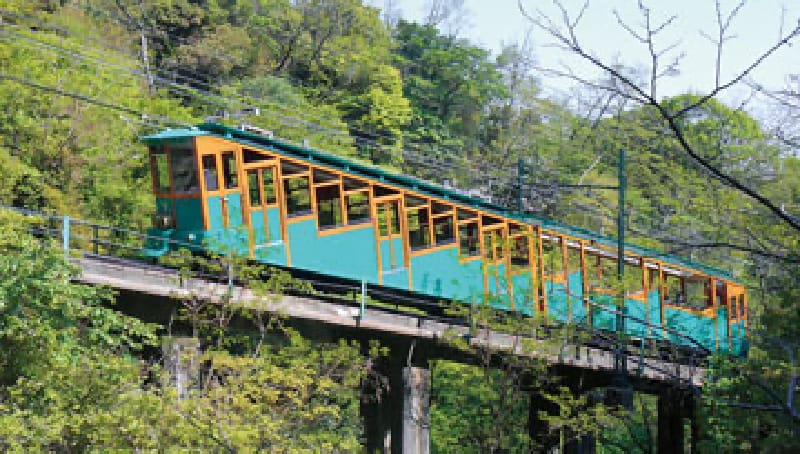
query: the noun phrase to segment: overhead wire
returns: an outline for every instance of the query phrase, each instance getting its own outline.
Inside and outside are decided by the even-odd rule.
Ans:
[[[405,147],[402,151],[404,160],[414,164],[421,164],[437,172],[450,172],[460,174],[462,178],[471,174],[481,175],[480,180],[489,184],[504,182],[506,178],[488,176],[482,171],[475,168],[466,158],[459,156],[455,157],[461,164],[449,161],[444,161],[423,153],[412,151]],[[354,138],[352,132],[356,132],[355,139],[361,142],[366,142],[379,147],[385,147],[385,144],[377,142],[374,137],[395,140],[395,137],[374,134],[349,127],[349,133],[337,128],[327,127],[319,123],[313,123],[306,119],[298,117],[296,108],[291,115],[282,115],[270,110],[265,110],[266,116],[277,117],[278,122],[286,126],[297,127],[297,122],[308,128],[329,132],[350,139]],[[244,107],[265,105],[277,106],[274,102],[244,96],[234,99],[175,82],[157,75],[154,79],[183,95],[195,96],[200,99],[196,93],[212,98],[216,96],[219,100],[209,100],[219,107],[229,107],[224,102],[237,103]],[[117,68],[145,78],[144,71],[127,68]],[[565,187],[569,184],[541,184],[540,187],[546,188],[553,187]],[[209,84],[193,77],[190,82],[204,84],[211,88]],[[317,121],[326,121],[321,117],[311,115]],[[154,70],[158,74],[165,74],[160,70]],[[77,45],[85,49],[90,50],[85,46]],[[365,133],[372,136],[366,138]],[[195,71],[194,75],[201,75]],[[187,80],[186,76],[179,76]],[[282,109],[287,107],[279,105]]]
[[[352,136],[354,132],[356,137],[366,140],[373,144],[380,146],[384,146],[384,144],[375,141],[378,139],[383,139],[393,141],[397,140],[397,137],[376,132],[355,128],[349,125],[349,132],[348,136]],[[299,112],[295,109],[292,111],[295,116],[300,115],[314,120],[318,122],[331,121],[328,119],[305,112]],[[285,108],[287,107],[265,99],[242,96],[243,99],[247,99],[251,101],[257,101],[275,107]],[[193,81],[203,81],[208,80],[207,74],[182,68],[180,70],[198,76]],[[161,34],[171,39],[188,44],[193,44],[189,39],[165,32]],[[473,169],[473,165],[466,157],[454,155],[448,158],[459,161]],[[210,50],[221,58],[225,58],[230,59],[230,56],[226,56],[215,49]],[[421,153],[425,152],[418,147],[412,145],[416,152]],[[206,82],[201,82],[210,87],[211,85]],[[109,13],[108,9],[102,11]],[[335,131],[341,133],[338,129]],[[99,9],[91,7],[96,10]]]
[[[436,164],[434,160],[427,159],[427,160],[422,161],[425,162],[429,165],[433,165],[435,166]],[[84,58],[84,56],[76,54],[77,53],[70,53],[69,55],[73,57]],[[134,75],[135,76],[139,75],[138,76],[142,75],[142,73],[136,71],[132,71],[129,73]],[[558,186],[556,185],[539,185],[542,186]],[[49,47],[52,49],[52,46]],[[102,62],[97,62],[100,63],[104,63]],[[566,186],[569,187],[573,187],[571,186]]]
[[[19,38],[31,42],[35,42],[53,52],[63,54],[73,58],[92,61],[95,64],[108,67],[119,72],[124,72],[130,75],[144,77],[144,72],[132,68],[128,68],[106,62],[90,56],[83,55],[71,50],[67,49],[22,35],[7,31],[3,33],[14,35]],[[227,107],[227,103],[212,98],[216,97],[220,98],[224,101],[234,101],[196,88],[169,81],[160,77],[156,77],[157,81],[164,82],[171,87],[181,90],[186,90],[179,93],[192,95],[204,102],[211,102],[220,107]],[[407,152],[406,157],[412,162],[420,164],[424,164],[438,171],[445,171],[460,170],[459,168],[455,168],[451,165],[443,165],[432,158],[428,156],[422,156]],[[303,122],[304,126],[319,128],[319,125]],[[283,120],[299,120],[295,117],[281,116]],[[297,126],[297,124],[288,123],[284,121],[283,124],[291,126]],[[198,93],[201,95],[207,95],[209,98],[199,98]],[[336,130],[337,133],[344,134],[341,130]],[[241,105],[253,105],[244,103]],[[325,129],[330,132],[331,130],[327,128]],[[84,45],[83,48],[89,50]]]
[[[242,97],[238,100],[208,92],[197,88],[174,82],[160,76],[156,76],[155,80],[178,92],[194,96],[204,102],[211,102],[218,106],[225,107],[229,103],[238,102],[245,107],[249,104],[244,100],[257,102],[264,102],[264,100],[246,97]],[[566,183],[526,183],[520,188],[518,183],[514,182],[512,177],[488,177],[484,176],[481,181],[485,183],[501,185],[499,189],[522,189],[551,189],[539,198],[543,198],[558,191],[584,189],[586,185],[574,185]],[[467,172],[468,176],[476,170],[472,165],[468,166],[458,165],[451,162],[442,162],[429,155],[420,154],[404,149],[403,154],[405,158],[413,163],[422,164],[435,171],[454,172]],[[78,54],[65,48],[53,49],[58,47],[51,44],[39,41],[43,45],[50,48],[56,52],[65,52],[72,57],[92,60],[97,64],[101,64],[113,68],[117,71],[124,71],[133,76],[144,77],[145,73],[143,71],[111,64],[104,61],[100,61],[96,58]],[[319,128],[325,131],[338,133],[352,139],[352,135],[337,129],[332,130],[322,125],[311,123],[295,116],[281,116],[285,121],[301,121],[303,125]],[[96,99],[76,96],[72,93],[66,95],[82,99],[98,104]],[[79,44],[77,45],[87,51],[96,51],[85,46]],[[211,100],[199,98],[199,95],[207,95]],[[59,28],[59,33],[69,33],[69,32]],[[198,79],[191,79],[195,82],[203,82]],[[155,71],[159,74],[164,74],[159,70]],[[222,100],[213,100],[213,96]],[[364,138],[356,136],[356,140]],[[267,105],[274,104],[267,101]],[[463,158],[461,162],[467,162]],[[134,112],[140,115],[141,112]]]
[[[77,93],[71,92],[55,87],[44,85],[25,78],[21,78],[4,73],[0,73],[0,79],[10,80],[19,84],[44,91],[61,96],[65,96],[109,109],[116,110],[125,113],[153,119],[157,121],[162,125],[176,125],[184,127],[188,127],[191,125],[169,118],[145,113],[126,106],[119,105]]]

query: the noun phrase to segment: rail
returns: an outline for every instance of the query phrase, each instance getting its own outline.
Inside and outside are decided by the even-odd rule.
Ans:
[[[192,251],[200,251],[201,245],[146,234],[138,231],[96,223],[68,216],[50,214],[14,207],[0,206],[0,209],[10,210],[19,214],[40,219],[31,229],[35,235],[45,236],[58,240],[66,255],[77,254],[132,260],[152,263],[153,259],[145,253],[148,244],[168,244],[173,248],[185,248]],[[585,317],[574,320],[572,324],[584,344],[614,351],[622,347],[626,356],[638,362],[641,368],[654,366],[645,362],[644,357],[652,358],[655,351],[655,359],[697,367],[705,363],[707,356],[712,353],[693,337],[669,327],[655,324],[600,303],[573,295],[566,295],[583,304],[587,303],[594,310],[607,312],[637,323],[655,332],[660,332],[663,338],[674,342],[664,342],[657,339],[626,337],[621,341],[616,332],[600,329],[587,325]],[[341,279],[326,279],[306,276],[296,280],[310,286],[310,290],[294,286],[285,289],[290,293],[300,294],[338,300],[359,308],[358,317],[365,317],[370,305],[375,304],[367,299],[367,290],[364,282],[351,282]],[[427,319],[470,327],[471,321],[462,317],[442,316],[442,305],[425,298],[375,286],[369,286],[369,296],[380,298],[380,309],[408,316],[410,309],[424,312]],[[192,271],[192,277],[231,284],[239,281],[221,273],[212,273],[207,270],[224,266],[225,257],[194,256],[194,261],[206,265]],[[546,336],[565,324],[553,323],[542,327],[541,331]],[[680,340],[685,345],[675,345],[674,340]]]

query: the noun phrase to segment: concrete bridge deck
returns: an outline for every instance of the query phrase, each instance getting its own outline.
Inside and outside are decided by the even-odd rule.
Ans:
[[[460,336],[475,347],[487,347],[504,355],[526,355],[546,359],[551,366],[552,373],[561,376],[573,392],[583,393],[592,388],[615,387],[614,380],[621,376],[615,369],[615,352],[598,348],[554,343],[552,339],[526,338],[525,349],[520,347],[520,338],[507,334],[482,330],[470,333],[470,329],[458,320],[369,306],[362,318],[357,302],[320,297],[287,295],[259,295],[243,287],[193,278],[181,278],[176,270],[125,259],[88,255],[72,259],[82,272],[76,279],[87,284],[107,286],[128,294],[147,297],[138,309],[145,313],[158,311],[160,306],[175,306],[179,298],[198,298],[213,301],[225,298],[252,308],[278,314],[311,327],[307,332],[332,331],[340,338],[378,339],[392,350],[388,372],[389,385],[388,396],[381,402],[362,402],[361,412],[365,428],[367,452],[425,454],[429,452],[430,373],[427,367],[427,359],[475,360],[447,342],[454,336]],[[632,389],[658,395],[658,452],[684,452],[684,418],[690,418],[692,449],[696,435],[692,390],[703,386],[704,369],[659,359],[631,355],[627,357],[628,380]],[[540,437],[544,423],[539,418],[540,411],[553,412],[552,405],[533,391],[530,397],[529,433],[532,438]],[[569,442],[567,452],[595,453],[596,443],[591,436]],[[411,356],[416,346],[421,353],[412,365]],[[164,360],[180,363],[167,355]]]
[[[287,295],[256,295],[249,289],[192,278],[181,280],[177,271],[131,260],[87,255],[73,260],[81,269],[80,282],[149,295],[172,298],[191,297],[221,299],[231,293],[233,302],[291,318],[308,320],[328,325],[361,330],[368,332],[435,342],[462,335],[473,345],[490,347],[510,353],[516,347],[514,354],[539,356],[553,364],[610,373],[614,371],[614,352],[586,346],[564,345],[554,348],[552,341],[527,338],[523,349],[518,337],[507,334],[480,330],[469,336],[470,328],[456,322],[414,313],[400,313],[379,307],[368,306],[363,318],[355,302],[335,301],[328,299]],[[686,386],[702,387],[704,368],[644,357],[629,356],[627,363],[629,375],[647,381],[677,383]]]

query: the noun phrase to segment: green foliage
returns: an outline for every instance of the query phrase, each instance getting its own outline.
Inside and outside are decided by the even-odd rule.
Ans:
[[[408,143],[422,149],[424,153],[441,159],[451,153],[466,155],[479,149],[476,133],[480,130],[481,116],[490,101],[504,97],[507,89],[502,82],[502,75],[486,50],[459,39],[442,34],[433,25],[422,25],[402,20],[396,25],[394,54],[397,66],[403,75],[403,90],[412,107],[412,116],[406,135]]]
[[[0,167],[0,181],[26,181],[14,191],[25,199],[24,193],[37,194],[36,200],[27,200],[37,208],[51,207],[61,212],[110,221],[122,226],[140,226],[152,208],[147,156],[139,142],[139,135],[146,131],[137,124],[141,119],[119,113],[92,103],[81,103],[69,96],[62,96],[10,80],[1,80],[2,110],[0,117],[0,143],[12,157],[8,160],[13,165]],[[49,31],[33,31],[20,27],[13,29],[14,39],[0,51],[0,58],[6,74],[69,93],[85,96],[154,115],[161,115],[189,122],[194,120],[177,100],[164,97],[164,92],[151,97],[143,80],[129,73],[121,78],[116,67],[100,65],[98,61],[136,70],[137,62],[126,55],[95,50],[85,52],[85,44],[76,38],[64,37]],[[78,16],[74,20],[92,24],[92,19]],[[73,58],[70,52],[83,52],[85,58]],[[30,177],[20,177],[21,167]],[[112,92],[114,97],[102,99]]]
[[[311,147],[351,157],[356,153],[353,139],[348,135],[347,126],[336,106],[325,104],[315,104],[306,97],[301,90],[295,87],[287,79],[271,76],[245,78],[220,87],[223,94],[236,99],[254,99],[264,101],[260,106],[263,112],[260,116],[247,118],[250,124],[274,132],[277,136],[298,143],[308,140]]]
[[[204,311],[186,311],[199,327],[200,349],[181,354],[179,361],[203,365],[203,373],[189,366],[189,392],[181,393],[169,386],[171,376],[156,363],[142,360],[141,355],[159,345],[155,327],[114,311],[110,294],[105,289],[71,283],[76,270],[64,260],[63,252],[27,234],[29,219],[2,211],[0,217],[0,335],[0,446],[5,451],[41,451],[176,450],[288,450],[293,452],[354,451],[360,446],[361,426],[358,416],[360,383],[365,371],[365,362],[356,343],[315,344],[263,313],[270,303],[237,306],[231,299],[203,305]],[[254,281],[250,287],[253,293],[271,299],[293,281],[284,273],[274,272],[267,282],[255,282],[264,269],[247,267],[244,261],[235,262],[237,278]],[[228,328],[234,314],[249,320],[256,326],[243,335]],[[189,278],[195,257],[185,255],[171,259],[171,265],[183,266],[182,275]],[[210,295],[193,294],[193,302]],[[224,265],[215,271],[225,273]]]
[[[528,408],[529,400],[524,393],[514,389],[501,371],[465,365],[447,361],[437,361],[432,365],[431,416],[431,451],[444,453],[449,452],[480,453],[503,448],[512,452],[526,452],[530,450],[530,441],[527,435]]]
[[[0,57],[4,74],[45,86],[50,90],[0,79],[0,204],[55,211],[125,227],[144,228],[153,209],[147,156],[138,138],[156,129],[159,116],[190,124],[210,115],[257,105],[263,115],[244,120],[297,143],[309,138],[311,146],[387,166],[439,182],[447,178],[515,205],[519,193],[513,173],[521,159],[524,183],[555,182],[616,185],[616,151],[628,151],[627,234],[633,241],[729,269],[750,285],[751,353],[746,361],[716,358],[701,410],[704,449],[724,452],[789,450],[798,426],[788,411],[758,410],[780,404],[796,366],[784,345],[797,337],[800,278],[794,266],[775,257],[798,259],[799,237],[748,198],[708,177],[683,151],[652,107],[631,108],[600,93],[572,93],[568,101],[543,98],[526,49],[511,45],[495,58],[485,49],[440,32],[435,27],[401,21],[391,30],[381,23],[378,10],[359,0],[162,0],[32,1],[8,0],[3,9],[41,20],[3,17],[5,35]],[[132,355],[153,342],[154,329],[113,312],[110,295],[70,283],[71,270],[60,255],[12,226],[23,220],[0,217],[0,289],[1,339],[0,445],[10,450],[147,450],[194,449],[357,450],[358,431],[353,392],[361,361],[352,345],[313,346],[251,307],[215,306],[187,298],[180,303],[210,365],[208,378],[179,401],[174,390],[152,383],[160,373]],[[434,443],[437,450],[526,448],[524,403],[513,379],[530,371],[545,374],[539,361],[530,361],[496,371],[439,363],[435,368]],[[800,160],[779,150],[754,118],[712,99],[677,120],[687,140],[706,160],[793,212],[800,204]],[[601,442],[611,451],[645,451],[654,404],[646,398],[628,415],[591,410],[589,423],[571,411],[588,403],[547,383],[539,387],[563,410],[549,422],[554,433],[576,433],[578,423],[607,430]],[[537,187],[523,193],[526,207],[599,232],[614,232],[617,203],[614,191],[569,191]],[[476,334],[490,327],[513,333],[535,329],[543,321],[498,320],[484,307],[472,315]],[[260,294],[280,294],[292,281],[280,272],[264,283],[255,278],[263,272],[234,259],[236,270]],[[149,85],[141,58],[142,34],[148,47],[150,71],[190,86]],[[249,320],[259,335],[231,335],[228,323],[237,317]],[[694,94],[664,100],[664,107],[672,113],[700,99]],[[126,113],[53,92],[53,88],[126,108]],[[566,331],[558,342],[535,346],[555,355],[574,334]],[[601,283],[606,290],[636,287],[631,276],[621,284],[612,279]],[[418,165],[425,158],[441,159],[455,165]],[[188,257],[173,262],[189,277]],[[228,383],[263,399],[254,402]],[[404,161],[404,148],[420,156]],[[452,338],[454,344],[470,348],[464,338]],[[274,336],[285,348],[266,346]],[[281,417],[265,419],[278,405]],[[220,264],[207,271],[225,273]]]
[[[136,319],[122,315],[109,306],[110,296],[106,290],[72,283],[75,269],[65,261],[62,252],[28,235],[29,220],[3,211],[0,215],[0,291],[0,417],[0,445],[5,450],[83,449],[91,444],[92,428],[120,403],[120,396],[133,392],[140,379],[140,361],[129,356],[156,342],[155,328]]]

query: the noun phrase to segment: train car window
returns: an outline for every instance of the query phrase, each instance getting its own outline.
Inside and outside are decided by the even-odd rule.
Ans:
[[[261,197],[261,192],[259,186],[259,170],[253,169],[246,172],[247,176],[248,190],[248,205],[251,207],[260,207],[262,202]]]
[[[586,277],[588,282],[590,286],[596,285],[599,279],[598,276],[600,264],[600,257],[592,252],[587,252],[586,257],[585,266],[586,264]]]
[[[371,220],[370,213],[369,196],[367,191],[363,191],[347,194],[345,197],[345,203],[347,212],[348,224],[353,225],[368,222]]]
[[[193,150],[171,150],[170,155],[173,187],[174,193],[181,194],[194,193],[198,191],[198,186],[197,171],[195,155]]]
[[[685,301],[684,305],[689,308],[697,310],[701,310],[707,307],[708,303],[708,293],[707,288],[708,284],[708,280],[703,278],[684,278],[684,293]]]
[[[433,225],[434,228],[435,244],[438,245],[450,244],[455,242],[455,238],[453,218],[452,216],[444,216],[442,217],[434,218]]]
[[[731,319],[732,318],[736,318],[737,314],[737,300],[735,296],[731,296],[730,299],[730,305],[729,310]]]
[[[277,199],[275,183],[275,167],[270,167],[262,170],[262,181],[265,201],[267,205],[272,205],[277,203]]]
[[[481,255],[480,254],[479,233],[478,222],[466,223],[459,226],[459,252],[462,257],[472,257]]]
[[[234,189],[238,187],[238,177],[236,159],[234,154],[231,150],[230,152],[222,152],[222,158],[224,185],[225,189]]]
[[[739,307],[739,316],[743,318],[745,316],[745,312],[744,295],[742,294],[743,295],[739,295],[738,299]]]
[[[442,204],[437,202],[433,202],[431,210],[434,215],[453,213],[454,207],[450,205]]]
[[[642,276],[641,265],[638,263],[629,263],[630,257],[627,257],[624,263],[624,276],[625,290],[628,295],[636,293],[640,293],[644,291]]]
[[[529,237],[524,235],[512,237],[511,246],[511,265],[526,267],[530,265],[530,256]]]
[[[483,245],[484,257],[488,259],[493,259],[494,255],[494,238],[491,232],[483,232]]]
[[[411,210],[407,212],[407,223],[409,239],[409,243],[412,250],[415,250],[430,247],[431,243],[429,224],[428,211],[427,209],[418,209],[416,210]]]
[[[656,269],[648,268],[647,274],[648,278],[648,287],[652,292],[652,290],[656,290],[658,286],[658,269]]]
[[[400,233],[400,224],[399,203],[383,203],[378,205],[378,218],[379,236],[387,236],[391,234],[396,234]]]
[[[316,188],[316,198],[318,222],[320,230],[329,229],[343,225],[343,216],[341,208],[341,193],[338,185],[326,186]]]
[[[374,185],[374,192],[376,197],[381,197],[386,196],[397,195],[398,191],[393,189],[381,186],[376,185],[375,187]]]
[[[561,248],[560,239],[555,239],[551,240],[543,240],[543,261],[545,274],[549,276],[561,276],[563,273],[563,256]]]
[[[298,175],[305,174],[309,171],[308,167],[292,163],[288,161],[282,160],[281,163],[281,172],[284,177],[294,175]]]
[[[573,273],[579,271],[581,271],[582,267],[580,253],[580,249],[578,248],[567,246],[567,268],[569,273]],[[642,279],[639,279],[640,284]]]
[[[508,240],[506,236],[500,231],[495,231],[494,235],[495,237],[495,252],[497,260],[501,260],[505,259],[507,254]]]
[[[243,149],[243,160],[245,164],[257,163],[259,162],[266,161],[272,159],[272,156],[263,153],[255,150]]]
[[[203,176],[205,185],[207,191],[216,191],[219,189],[217,164],[215,155],[204,155],[202,159]]]
[[[343,186],[345,191],[348,191],[364,189],[368,189],[368,183],[363,181],[345,177],[343,179]]]
[[[312,213],[309,179],[306,175],[302,177],[290,178],[284,180],[283,187],[286,200],[287,214],[288,217],[295,217]]]
[[[505,257],[504,250],[503,238],[498,231],[488,231],[483,233],[484,241],[484,255],[487,259],[494,260],[501,260]]]
[[[501,224],[503,223],[503,220],[501,219],[488,216],[483,216],[482,218],[482,222],[483,226],[488,226],[492,225]]]
[[[157,193],[165,194],[170,192],[170,179],[168,158],[166,152],[162,151],[154,151],[152,155],[152,164],[153,178]]]
[[[406,195],[405,198],[405,204],[406,208],[417,207],[427,205],[428,201],[428,200],[422,198]]]
[[[458,208],[457,212],[457,216],[459,221],[463,221],[467,220],[476,219],[478,218],[478,213],[476,212],[471,211]]]
[[[681,277],[669,274],[665,274],[664,279],[664,296],[666,304],[681,306],[686,306],[686,297],[683,291],[683,287]]]
[[[339,176],[319,169],[314,169],[313,172],[314,184],[337,181],[339,180]]]

